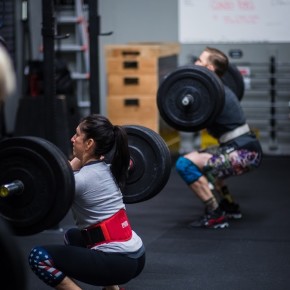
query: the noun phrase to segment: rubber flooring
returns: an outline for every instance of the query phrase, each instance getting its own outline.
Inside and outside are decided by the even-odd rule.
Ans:
[[[123,286],[127,290],[160,290],[164,289],[189,290],[290,290],[290,157],[277,157],[265,156],[260,168],[242,176],[228,179],[228,184],[241,208],[243,219],[236,221],[230,221],[230,227],[226,229],[197,229],[189,228],[188,224],[195,218],[203,213],[203,205],[187,187],[177,174],[173,167],[169,181],[160,193],[152,199],[141,203],[127,205],[128,214],[134,229],[142,238],[146,248],[147,258],[146,265],[141,275]],[[62,243],[63,231],[72,226],[73,222],[70,213],[59,223],[59,229],[45,231],[34,236],[16,237],[26,259],[31,247],[37,244]],[[42,290],[51,289],[40,281],[27,267],[27,290]],[[84,290],[102,289],[102,288],[80,283]]]

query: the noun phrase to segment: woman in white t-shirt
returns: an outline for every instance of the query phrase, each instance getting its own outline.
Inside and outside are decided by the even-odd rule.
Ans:
[[[140,274],[145,264],[145,250],[141,238],[131,229],[122,195],[122,189],[125,185],[130,159],[127,135],[125,129],[120,126],[114,126],[105,116],[93,114],[82,119],[76,130],[76,134],[72,137],[73,151],[74,158],[71,162],[75,177],[75,197],[72,206],[72,212],[77,228],[70,229],[64,234],[65,245],[49,245],[33,247],[29,256],[29,264],[33,272],[46,284],[59,290],[81,290],[80,286],[77,285],[76,280],[98,286],[103,286],[105,290],[114,289],[122,289],[118,285],[126,283]],[[105,162],[106,156],[110,156],[110,163]]]

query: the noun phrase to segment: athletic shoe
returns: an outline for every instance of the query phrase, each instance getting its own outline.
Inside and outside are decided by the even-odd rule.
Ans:
[[[242,213],[240,212],[239,205],[236,203],[231,203],[227,200],[226,199],[222,199],[219,204],[220,209],[224,212],[229,219],[241,219],[242,217]]]
[[[195,221],[193,221],[190,225],[190,227],[201,228],[208,228],[212,229],[225,228],[229,227],[229,224],[225,215],[220,209],[216,209],[215,211],[208,213],[210,212],[207,213],[199,219]]]

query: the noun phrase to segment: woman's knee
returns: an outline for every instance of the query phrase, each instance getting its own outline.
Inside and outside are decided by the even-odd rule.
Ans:
[[[35,274],[44,282],[48,285],[52,287],[54,287],[60,283],[65,277],[65,275],[60,271],[54,267],[53,259],[52,258],[48,252],[42,247],[34,247],[31,251],[29,255],[28,262],[30,267]]]

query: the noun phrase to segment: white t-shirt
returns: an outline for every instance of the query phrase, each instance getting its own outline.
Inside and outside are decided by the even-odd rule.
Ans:
[[[99,161],[89,163],[81,168],[79,171],[74,171],[76,189],[74,201],[71,209],[72,209],[73,216],[77,226],[81,229],[100,222],[110,217],[121,209],[125,209],[125,205],[123,201],[122,193],[116,183],[110,169],[110,166],[104,162]],[[95,249],[107,252],[121,252],[132,253],[138,251],[143,245],[141,238],[133,231],[131,240],[123,242],[114,242],[103,244],[93,247]]]

